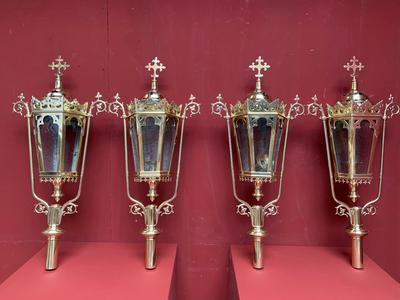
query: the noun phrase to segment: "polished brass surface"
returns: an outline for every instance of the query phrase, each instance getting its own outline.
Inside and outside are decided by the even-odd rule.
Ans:
[[[120,100],[119,94],[114,95],[114,102],[109,103],[108,112],[122,117],[124,132],[124,146],[125,168],[126,191],[128,198],[133,202],[130,206],[130,213],[144,217],[145,228],[142,232],[146,242],[145,263],[145,269],[156,269],[156,237],[159,233],[157,226],[159,216],[173,214],[173,201],[176,197],[179,183],[182,148],[185,120],[193,115],[200,113],[200,105],[195,101],[195,97],[191,95],[188,102],[183,106],[168,102],[166,98],[159,93],[157,86],[158,73],[166,68],[156,56],[146,67],[151,73],[151,90],[140,100],[136,99],[125,106]],[[173,176],[170,171],[173,159],[174,147],[179,130],[180,134],[174,194],[159,204],[156,204],[157,194],[158,183],[171,181]],[[145,167],[146,158],[145,150],[148,140],[144,133],[148,118],[159,128],[155,140],[157,140],[156,159],[152,165],[152,171]],[[148,196],[150,203],[146,205],[145,201],[141,201],[131,195],[131,190],[128,134],[131,137],[134,167],[133,180],[137,182],[146,182],[149,186]],[[170,138],[171,143],[169,162],[165,163],[164,150],[168,142],[167,135],[168,121],[175,125],[175,129]]]
[[[352,75],[351,90],[343,97],[342,101],[337,103],[333,106],[327,105],[326,113],[321,103],[319,103],[316,95],[312,97],[312,103],[308,104],[308,114],[316,116],[322,120],[330,179],[331,194],[334,200],[337,204],[336,209],[336,214],[340,216],[347,216],[350,220],[350,226],[347,232],[351,238],[352,242],[352,266],[357,269],[363,269],[362,248],[362,243],[363,237],[368,233],[363,228],[361,221],[361,216],[374,215],[376,211],[375,203],[380,199],[382,190],[384,158],[386,125],[387,120],[400,113],[400,108],[391,95],[385,104],[381,101],[374,105],[368,99],[366,95],[358,91],[357,78],[356,71],[360,71],[364,66],[354,57],[344,66],[348,71],[352,69]],[[363,205],[353,205],[361,200],[357,190],[358,185],[372,182],[372,166],[374,155],[380,132],[382,132],[380,141],[381,145],[380,154],[380,167],[378,189],[377,195],[373,199],[368,201]],[[374,131],[372,141],[365,150],[369,150],[370,153],[367,164],[367,172],[361,173],[357,172],[356,164],[357,162],[357,153],[355,141],[357,138],[356,130],[360,127],[362,121],[368,122],[368,128]],[[337,121],[345,121],[345,127],[348,131],[348,143],[344,144],[347,148],[345,152],[348,158],[346,163],[347,172],[338,172],[338,165],[337,156],[335,152],[335,141],[333,135]],[[349,192],[348,198],[351,204],[347,204],[345,200],[341,200],[337,197],[335,189],[335,182],[348,184]]]
[[[242,102],[230,106],[230,113],[227,106],[222,100],[221,93],[217,97],[217,102],[211,104],[212,113],[225,118],[227,127],[233,195],[238,202],[237,207],[237,213],[251,218],[252,229],[248,233],[253,239],[253,267],[257,269],[263,269],[263,262],[262,241],[266,234],[264,227],[264,217],[278,214],[277,203],[281,195],[282,183],[282,177],[284,168],[287,140],[289,130],[290,120],[304,114],[304,106],[299,103],[300,98],[296,95],[293,103],[286,110],[286,105],[278,99],[272,101],[261,88],[262,71],[266,71],[270,66],[259,56],[249,67],[256,72],[256,90]],[[262,205],[252,205],[238,196],[236,190],[236,184],[231,129],[232,127],[238,156],[239,172],[239,180],[252,182],[255,186],[253,195],[257,203],[261,202],[263,195],[262,188],[264,183],[279,180],[278,193],[274,199]],[[244,157],[249,163],[248,170],[243,167],[247,165],[242,161],[241,142],[243,142],[237,132],[240,122],[247,125],[244,129],[248,136],[245,140],[249,150],[248,157]],[[254,136],[253,131],[258,125],[258,120],[266,120],[267,127],[270,127],[270,138],[261,139]],[[255,143],[269,141],[268,153],[257,159],[255,153]],[[277,174],[279,157],[280,136],[283,138],[283,144],[282,157],[280,161],[280,175]],[[257,170],[256,163],[262,169]]]
[[[99,92],[89,107],[88,103],[80,104],[76,99],[69,101],[62,90],[61,72],[70,66],[59,56],[56,60],[49,65],[52,70],[56,70],[54,89],[41,100],[33,97],[30,104],[24,101],[25,97],[21,94],[18,101],[13,104],[13,111],[25,117],[27,121],[30,171],[31,187],[33,196],[38,202],[35,206],[35,212],[47,215],[48,227],[43,233],[48,239],[47,247],[46,270],[53,270],[57,268],[58,260],[58,248],[59,238],[63,231],[59,226],[64,215],[77,213],[77,206],[76,202],[80,197],[82,186],[91,117],[94,110],[98,113],[106,110],[106,105]],[[34,168],[33,149],[34,144],[37,157],[40,182],[50,182],[54,189],[51,197],[55,200],[54,204],[49,203],[36,193]],[[71,159],[71,167],[75,170],[69,170],[65,164],[67,129],[73,123],[79,130],[75,135],[73,155]],[[78,188],[75,196],[61,204],[60,203],[63,196],[62,188],[63,182],[77,182],[79,179]],[[51,145],[47,137],[42,135],[41,129],[47,118],[52,126],[47,130],[57,137],[56,142]],[[52,146],[56,146],[57,151],[53,151],[53,155],[50,159],[44,155],[45,151],[43,143]],[[46,165],[53,160],[52,170]],[[35,140],[32,144],[32,126]]]

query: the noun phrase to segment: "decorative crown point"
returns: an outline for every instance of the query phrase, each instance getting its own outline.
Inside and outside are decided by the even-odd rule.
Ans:
[[[252,71],[256,71],[257,69],[257,74],[256,72],[255,76],[259,81],[262,76],[264,75],[260,72],[262,71],[266,71],[271,67],[265,61],[264,63],[264,59],[260,58],[262,57],[260,56],[255,60],[255,64],[254,61],[249,67]]]
[[[95,97],[96,100],[99,100],[103,97],[98,91]]]
[[[112,97],[116,100],[114,101],[119,101],[120,99],[119,93],[116,93],[114,97]]]
[[[317,103],[318,101],[317,95],[316,94],[311,98],[313,101],[313,103]]]
[[[294,99],[294,100],[297,104],[300,100],[300,98],[298,94],[297,93]]]
[[[343,66],[347,71],[348,71],[352,70],[352,74],[350,74],[350,75],[354,80],[356,76],[357,78],[357,70],[360,71],[364,68],[364,65],[360,62],[359,61],[354,55],[350,60],[350,62],[347,62],[347,64]]]
[[[22,92],[18,97],[19,101],[23,101],[25,98],[24,94]]]
[[[61,56],[57,56],[59,57],[57,58],[49,65],[47,66],[51,68],[51,70],[57,70],[56,75],[62,75],[61,70],[65,70],[71,66],[69,65],[68,65],[66,61],[63,60]]]
[[[189,98],[190,102],[192,102],[197,98],[192,94],[191,93]]]

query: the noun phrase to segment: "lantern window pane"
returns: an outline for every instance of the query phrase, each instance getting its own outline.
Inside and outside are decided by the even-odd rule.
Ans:
[[[67,172],[77,172],[79,156],[80,151],[81,135],[81,131],[82,129],[78,122],[77,118],[74,117],[69,120],[66,120],[65,133],[65,138],[64,161],[64,170]]]
[[[339,120],[334,123],[333,130],[333,140],[335,155],[336,162],[337,172],[342,173],[348,173],[348,137],[347,120]]]
[[[242,168],[243,171],[250,171],[249,162],[249,142],[247,126],[246,121],[242,119],[237,119],[235,123],[236,123],[236,133],[238,145],[239,146],[238,151],[241,160]]]
[[[177,122],[178,124],[177,118],[171,117],[166,120],[165,126],[164,139],[163,151],[162,170],[168,172],[169,172],[170,168],[171,159],[172,159],[176,133],[177,127]]]
[[[146,117],[142,126],[142,133],[143,153],[144,167],[144,171],[157,171],[158,152],[159,134],[160,127],[156,123],[156,119],[153,117]]]
[[[44,172],[58,172],[60,156],[59,149],[59,125],[52,119],[56,117],[48,115],[48,116],[43,117],[43,124],[39,125],[40,140],[41,146],[41,153],[43,161]],[[39,150],[40,153],[40,147]]]
[[[360,128],[356,128],[355,133],[355,170],[357,174],[367,174],[369,170],[368,170],[371,154],[373,140],[374,132],[374,128],[371,128],[369,120],[363,120],[360,124]]]
[[[268,168],[269,162],[269,151],[271,135],[272,129],[268,122],[266,118],[262,117],[258,118],[253,128],[254,151],[255,159],[255,171],[260,172],[266,172],[270,169]]]
[[[140,164],[138,152],[138,139],[136,123],[136,119],[135,117],[131,117],[130,120],[130,133],[132,146],[132,150],[134,163],[134,167],[135,171],[139,171],[140,169]]]
[[[273,163],[272,161],[273,166],[273,170],[276,171],[279,157],[280,145],[283,128],[284,123],[282,119],[278,119],[275,137],[274,151],[273,158]]]

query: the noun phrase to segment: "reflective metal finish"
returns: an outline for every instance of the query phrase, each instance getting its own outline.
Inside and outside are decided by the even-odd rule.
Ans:
[[[146,241],[145,269],[156,269],[156,237],[159,233],[157,226],[159,215],[168,215],[173,213],[173,206],[172,201],[176,198],[179,181],[181,157],[183,140],[184,126],[187,117],[200,113],[200,105],[195,101],[195,97],[191,95],[188,102],[184,106],[171,103],[158,92],[157,84],[158,73],[166,68],[156,57],[145,67],[152,72],[151,90],[141,99],[136,99],[126,106],[121,102],[118,94],[114,96],[115,101],[109,104],[109,112],[115,114],[123,119],[124,133],[125,163],[126,190],[128,198],[132,201],[130,212],[135,215],[144,216],[145,228],[142,233]],[[157,193],[157,186],[159,182],[172,181],[171,167],[173,159],[174,147],[179,129],[180,137],[178,153],[177,170],[174,194],[159,204],[155,204]],[[149,205],[131,196],[130,184],[129,151],[128,135],[130,135],[134,169],[133,179],[137,182],[147,182],[149,189],[148,196],[150,201]]]
[[[366,95],[358,91],[357,74],[364,66],[354,57],[344,66],[348,71],[352,69],[352,84],[350,92],[345,95],[341,102],[337,102],[334,106],[327,105],[327,110],[325,111],[322,104],[318,103],[316,95],[312,98],[313,102],[308,105],[308,114],[319,117],[323,123],[332,197],[337,204],[336,209],[336,215],[350,217],[350,226],[347,231],[352,240],[352,266],[357,269],[363,269],[362,252],[362,239],[368,232],[364,230],[361,221],[361,216],[372,215],[376,213],[375,204],[381,196],[383,173],[386,121],[400,112],[400,108],[391,95],[387,103],[381,101],[376,104],[372,104]],[[356,188],[361,184],[371,183],[372,179],[372,169],[375,147],[379,140],[379,134],[382,129],[381,143],[380,168],[378,189],[377,196],[363,205],[353,205],[360,199]],[[345,200],[339,200],[335,191],[335,182],[347,184],[350,192],[348,196],[352,204],[347,204]]]
[[[222,102],[221,94],[217,96],[217,102],[212,104],[212,113],[225,118],[227,123],[233,191],[234,196],[237,201],[237,213],[251,217],[252,228],[248,234],[253,237],[254,256],[253,261],[253,267],[257,269],[263,269],[262,241],[266,234],[264,227],[264,216],[272,216],[278,213],[277,203],[281,195],[282,179],[290,120],[304,114],[304,106],[300,103],[297,95],[287,111],[286,105],[278,99],[271,100],[266,93],[262,91],[261,86],[262,71],[271,67],[259,56],[249,67],[256,72],[256,87],[254,92],[247,97],[243,103],[239,102],[231,106],[229,112],[226,104]],[[253,205],[238,197],[236,188],[231,130],[231,125],[233,129],[238,156],[239,168],[239,180],[254,183],[254,197],[257,203],[263,199],[262,187],[265,182],[270,183],[279,179],[278,193],[276,197],[264,205]],[[281,143],[283,143],[282,158],[280,162],[280,174],[278,169]]]
[[[59,236],[64,232],[59,226],[64,215],[77,213],[77,206],[76,202],[80,196],[84,171],[86,152],[89,134],[90,122],[93,110],[101,112],[106,110],[106,105],[99,92],[90,106],[86,103],[82,104],[75,100],[68,100],[63,91],[61,82],[62,70],[66,70],[69,66],[60,56],[48,66],[55,71],[55,88],[41,100],[33,97],[30,104],[24,101],[25,97],[21,94],[18,101],[13,104],[13,111],[27,118],[31,184],[33,196],[38,202],[35,206],[35,212],[47,214],[48,228],[43,232],[48,238],[46,265],[46,270],[52,270],[57,268],[57,253]],[[35,151],[37,155],[40,182],[51,182],[54,189],[52,196],[56,202],[51,204],[36,194],[32,142],[32,125],[35,142]],[[63,196],[62,185],[66,182],[77,182],[79,180],[78,189],[76,195],[62,204],[59,203]]]

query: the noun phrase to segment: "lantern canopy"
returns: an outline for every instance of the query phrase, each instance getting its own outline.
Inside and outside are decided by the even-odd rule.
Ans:
[[[76,99],[69,101],[62,90],[60,77],[62,76],[61,70],[65,70],[70,66],[60,57],[49,66],[52,70],[57,69],[55,87],[51,92],[49,92],[41,101],[33,97],[31,103],[37,156],[39,169],[39,173],[41,181],[77,181],[82,147],[82,142],[88,115],[88,103],[80,104]]]
[[[167,99],[158,92],[156,80],[158,76],[157,71],[161,71],[166,68],[156,57],[146,67],[148,70],[153,72],[152,76],[152,86],[150,91],[140,100],[136,99],[128,105],[128,116],[129,128],[131,139],[134,165],[135,175],[135,180],[140,181],[167,181],[171,180],[170,172],[176,138],[179,122],[181,115],[181,105],[177,105],[173,103],[169,103]]]
[[[353,186],[363,183],[370,183],[373,176],[372,171],[372,167],[376,144],[379,136],[383,114],[383,105],[382,101],[376,104],[372,104],[366,95],[358,91],[356,70],[360,70],[364,67],[361,63],[357,64],[358,60],[354,57],[350,61],[352,64],[347,63],[344,67],[348,70],[352,69],[352,85],[351,89],[344,97],[341,101],[332,106],[327,105],[328,118],[329,122],[330,142],[333,155],[334,171],[335,181],[340,182],[347,183]]]
[[[277,169],[282,132],[285,124],[285,104],[278,99],[271,100],[266,93],[261,90],[261,83],[260,79],[263,75],[261,71],[266,70],[270,67],[260,56],[256,61],[256,65],[253,63],[250,68],[257,71],[256,77],[257,79],[255,91],[249,95],[244,101],[231,106],[231,112],[235,138],[239,159],[239,179],[245,181],[252,181],[271,182],[277,179],[276,173]]]

